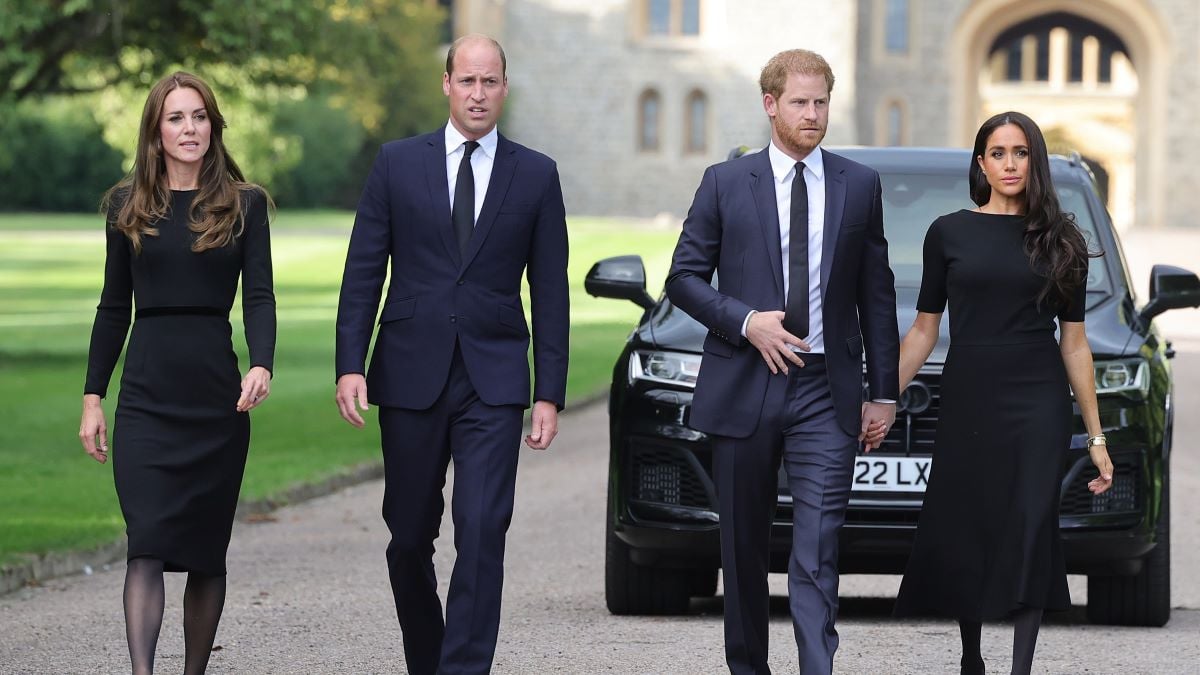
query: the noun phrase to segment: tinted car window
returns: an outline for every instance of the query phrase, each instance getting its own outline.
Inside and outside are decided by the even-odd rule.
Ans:
[[[966,178],[947,175],[888,172],[881,174],[886,232],[889,245],[889,255],[898,286],[920,287],[922,265],[922,250],[925,233],[932,221],[942,215],[963,209],[976,208],[967,196],[969,192]],[[1063,209],[1073,213],[1092,250],[1098,250],[1096,226],[1085,195],[1079,187],[1072,185],[1060,185],[1059,194]],[[1092,259],[1089,270],[1088,291],[1107,292],[1110,288],[1107,271],[1099,259]]]
[[[1095,252],[1103,249],[1098,240],[1096,222],[1092,217],[1088,202],[1082,189],[1073,185],[1059,185],[1058,190],[1061,205],[1064,211],[1073,213],[1091,251]],[[1107,294],[1111,288],[1108,271],[1101,258],[1092,258],[1089,264],[1089,272],[1087,286],[1089,293],[1099,292]]]

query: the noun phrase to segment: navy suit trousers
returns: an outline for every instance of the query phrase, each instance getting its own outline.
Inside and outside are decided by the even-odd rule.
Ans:
[[[383,516],[392,536],[386,552],[389,574],[403,639],[407,669],[413,675],[488,673],[491,667],[500,620],[505,540],[513,509],[523,410],[522,406],[489,406],[479,399],[456,344],[449,377],[443,391],[430,408],[421,410],[381,407],[379,413],[385,469]],[[443,492],[449,461],[454,460],[452,511],[456,557],[449,587],[444,622],[432,558],[444,508]]]
[[[792,542],[788,573],[789,603],[799,655],[799,672],[805,675],[828,675],[839,640],[834,625],[838,610],[838,531],[844,522],[858,440],[844,431],[837,421],[823,357],[804,354],[805,368],[790,367],[788,374],[771,375],[759,425],[749,438],[714,437],[713,465],[718,495],[724,591],[726,657],[731,674],[767,675],[769,596],[768,592],[769,542],[779,489],[778,474],[782,461],[792,499]]]

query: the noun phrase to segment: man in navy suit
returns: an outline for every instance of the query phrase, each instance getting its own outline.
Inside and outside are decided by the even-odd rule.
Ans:
[[[713,469],[719,501],[727,663],[732,673],[768,673],[768,542],[777,500],[777,475],[782,460],[792,498],[792,543],[788,574],[789,601],[802,674],[830,674],[838,641],[834,623],[838,609],[837,539],[849,498],[853,463],[859,440],[876,447],[894,420],[898,386],[898,336],[895,295],[883,229],[880,181],[877,172],[818,147],[826,132],[833,74],[822,56],[801,49],[775,55],[761,72],[760,87],[772,130],[768,149],[710,167],[704,174],[675,251],[665,290],[672,302],[708,328],[689,424],[713,439]],[[871,401],[862,403],[862,364],[865,351]],[[710,285],[716,270],[720,288]]]
[[[338,408],[348,423],[361,428],[368,400],[378,406],[385,470],[383,515],[391,533],[387,562],[409,673],[484,673],[490,671],[500,619],[505,538],[512,513],[523,412],[532,400],[527,355],[530,336],[520,295],[523,272],[530,286],[534,371],[532,427],[525,440],[531,448],[546,449],[554,438],[565,397],[569,326],[565,211],[556,164],[549,158],[506,139],[495,130],[507,92],[504,51],[493,39],[478,35],[461,38],[450,47],[442,86],[450,107],[450,122],[437,132],[385,144],[377,157],[360,200],[348,250],[338,310],[336,356]],[[457,554],[443,616],[432,559],[444,507],[442,492],[450,459],[454,461],[453,519]],[[389,263],[391,274],[369,370],[364,366]]]

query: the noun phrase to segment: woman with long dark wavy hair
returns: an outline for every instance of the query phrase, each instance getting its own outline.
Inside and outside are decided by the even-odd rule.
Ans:
[[[1062,212],[1053,186],[1044,135],[1030,117],[1011,111],[988,119],[977,132],[969,173],[971,197],[978,208],[944,215],[933,222],[925,238],[923,277],[915,321],[902,343],[900,361],[901,390],[911,381],[936,344],[942,312],[949,305],[950,347],[943,373],[932,472],[912,552],[896,604],[897,615],[940,615],[958,619],[963,647],[961,673],[984,673],[979,637],[983,620],[1014,621],[1013,673],[1029,673],[1043,612],[1070,607],[1058,520],[1059,489],[1064,456],[1071,439],[1073,391],[1089,436],[1089,452],[1099,475],[1088,486],[1097,495],[1112,486],[1112,467],[1098,417],[1092,357],[1085,332],[1084,311],[1089,252],[1071,214]]]
[[[204,673],[223,607],[226,584],[226,555],[250,438],[249,413],[269,396],[276,327],[268,219],[272,204],[264,190],[247,182],[223,144],[224,121],[209,85],[194,75],[179,71],[155,83],[144,106],[133,170],[105,195],[107,246],[103,288],[92,332],[79,437],[87,453],[102,464],[109,456],[108,430],[101,403],[127,335],[132,307],[136,304],[115,415],[112,450],[116,490],[127,527],[128,559],[123,598],[128,643],[133,673],[151,673],[164,609],[164,571],[188,573],[184,597],[185,674]],[[233,349],[229,316],[240,280],[242,287],[242,309],[250,366],[242,377]]]

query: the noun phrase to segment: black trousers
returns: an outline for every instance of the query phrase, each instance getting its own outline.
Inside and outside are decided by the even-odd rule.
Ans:
[[[389,574],[403,640],[408,671],[414,675],[431,674],[487,673],[491,668],[501,613],[505,537],[512,516],[523,410],[520,406],[490,406],[479,400],[457,346],[445,390],[428,410],[411,410],[381,407],[379,414],[385,469],[383,516],[392,537],[387,549]],[[450,460],[454,462],[452,510],[457,555],[449,586],[444,622],[432,558],[444,508],[443,490]]]

